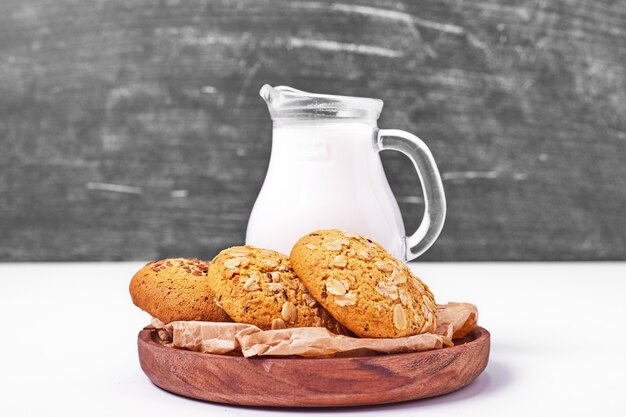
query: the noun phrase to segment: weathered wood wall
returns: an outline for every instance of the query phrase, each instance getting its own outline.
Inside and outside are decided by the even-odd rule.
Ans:
[[[435,260],[513,260],[626,259],[626,1],[600,1],[413,1],[369,0],[361,2],[230,0],[163,1],[119,0],[0,1],[0,260],[112,260],[157,258],[182,255],[209,258],[222,247],[242,242],[248,216],[268,165],[272,124],[257,92],[263,83],[290,85],[305,90],[384,98],[386,105],[379,125],[417,132],[431,147],[442,173],[449,203],[448,222],[437,244],[421,259]],[[417,226],[412,212],[422,208],[410,163],[397,154],[384,156],[387,172],[411,231]]]

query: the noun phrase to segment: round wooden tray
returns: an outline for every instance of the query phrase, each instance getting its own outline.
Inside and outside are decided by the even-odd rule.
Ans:
[[[455,346],[423,352],[360,357],[307,359],[308,358],[260,357],[248,358],[209,354],[177,349],[160,345],[154,329],[143,329],[138,336],[138,346],[140,363],[143,370],[153,383],[165,390],[191,398],[214,402],[256,406],[301,407],[352,406],[407,401],[435,396],[452,392],[470,384],[485,368],[489,358],[490,333],[479,326],[463,339],[455,340]]]

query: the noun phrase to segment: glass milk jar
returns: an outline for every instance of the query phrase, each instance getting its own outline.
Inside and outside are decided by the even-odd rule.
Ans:
[[[442,182],[435,162],[427,146],[416,136],[400,130],[377,129],[377,121],[384,103],[379,99],[326,95],[309,93],[282,86],[276,88],[266,85],[259,92],[267,104],[273,121],[272,150],[267,174],[249,220],[245,244],[277,250],[288,255],[296,241],[302,236],[315,230],[335,228],[366,236],[376,241],[398,258],[407,261],[418,257],[432,245],[442,229],[445,217],[446,206]],[[420,178],[425,201],[424,216],[418,229],[411,236],[406,236],[400,211],[386,178],[378,152],[387,149],[400,151],[411,159]]]

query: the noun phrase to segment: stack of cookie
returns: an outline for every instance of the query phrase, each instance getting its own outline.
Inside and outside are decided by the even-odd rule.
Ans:
[[[414,275],[406,265],[392,256],[379,245],[367,238],[338,230],[320,230],[304,236],[295,244],[289,257],[274,251],[247,246],[233,247],[222,251],[209,264],[196,260],[166,260],[148,264],[132,278],[130,289],[134,304],[166,323],[178,320],[230,321],[252,324],[264,330],[298,327],[325,327],[334,333],[377,338],[395,338],[436,331],[434,296],[422,281]]]

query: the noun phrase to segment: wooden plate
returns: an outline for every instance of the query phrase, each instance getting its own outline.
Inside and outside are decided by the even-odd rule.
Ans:
[[[159,344],[156,332],[152,329],[143,329],[138,336],[138,346],[140,363],[143,370],[153,383],[165,390],[188,397],[213,402],[258,406],[301,407],[350,406],[397,402],[426,398],[451,392],[462,388],[477,378],[487,365],[490,345],[490,333],[479,326],[463,339],[455,340],[455,346],[431,351],[362,357],[309,359],[305,358],[265,357],[246,358],[202,353],[166,347]]]

